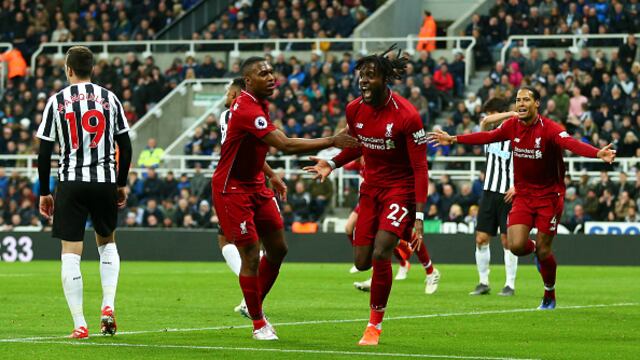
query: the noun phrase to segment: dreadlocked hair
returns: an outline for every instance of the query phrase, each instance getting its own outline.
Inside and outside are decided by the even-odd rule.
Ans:
[[[358,60],[355,66],[356,70],[361,70],[365,64],[372,63],[375,65],[376,69],[382,73],[384,81],[390,84],[393,80],[400,79],[406,74],[406,67],[409,61],[407,57],[402,56],[402,51],[397,48],[397,44],[394,44],[381,54],[375,54],[366,56]],[[395,51],[397,50],[396,56],[392,59],[387,56]]]

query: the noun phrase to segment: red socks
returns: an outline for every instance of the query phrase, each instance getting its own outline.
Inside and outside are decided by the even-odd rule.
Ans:
[[[433,266],[427,249],[425,244],[423,243],[417,252],[417,255],[419,259],[426,271],[427,275],[431,274],[433,271]]]
[[[552,253],[544,259],[538,259],[540,266],[540,271],[544,284],[545,290],[544,297],[549,298],[555,299],[555,289],[556,275],[557,265],[555,257],[553,253]]]
[[[263,256],[260,261],[258,274],[258,280],[261,297],[262,301],[264,299],[271,289],[278,276],[281,263],[275,264],[267,260],[267,256]]]
[[[264,318],[262,311],[262,303],[259,288],[258,277],[254,276],[249,276],[239,275],[240,286],[243,293],[246,304],[251,317],[254,323],[254,331],[262,327],[266,324]]]
[[[373,265],[373,273],[371,286],[370,305],[371,308],[370,323],[374,325],[378,325],[381,323],[390,293],[392,284],[392,271],[391,260],[376,260],[374,259],[372,263]]]

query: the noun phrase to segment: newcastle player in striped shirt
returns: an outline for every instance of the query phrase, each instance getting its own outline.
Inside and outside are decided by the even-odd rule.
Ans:
[[[87,47],[75,46],[69,49],[66,55],[65,72],[70,85],[49,98],[44,110],[43,119],[37,133],[41,141],[39,154],[40,212],[46,218],[53,218],[52,236],[61,239],[62,251],[62,262],[61,273],[63,289],[74,323],[74,330],[69,338],[88,338],[87,324],[83,314],[83,283],[80,266],[86,220],[89,215],[96,233],[96,240],[100,257],[100,273],[103,292],[101,319],[101,333],[115,335],[114,302],[119,272],[120,260],[114,237],[117,220],[117,209],[126,206],[126,184],[132,153],[127,123],[121,103],[113,93],[90,82],[94,64],[93,54]],[[49,184],[52,152],[56,141],[60,143],[59,181],[54,198],[50,193]],[[116,170],[116,143],[119,148],[119,166]]]
[[[482,295],[489,294],[490,290],[489,284],[490,244],[491,237],[496,236],[498,227],[500,230],[500,238],[503,246],[506,277],[505,286],[498,295],[505,296],[513,296],[515,291],[515,282],[518,259],[509,249],[507,237],[507,218],[515,192],[513,177],[513,160],[510,148],[510,140],[496,142],[485,146],[487,161],[483,195],[481,199],[476,229],[476,247],[475,256],[479,278],[479,283],[469,295]],[[507,112],[509,105],[505,100],[493,97],[484,104],[484,112],[488,115],[480,122],[481,130],[486,131],[497,127],[505,120],[518,114],[514,112]]]

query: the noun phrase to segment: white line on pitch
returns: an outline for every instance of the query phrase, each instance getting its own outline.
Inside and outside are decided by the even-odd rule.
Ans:
[[[445,359],[484,360],[538,360],[533,359],[506,357],[463,356],[458,355],[420,354],[398,353],[384,353],[357,351],[312,350],[304,349],[289,349],[238,347],[206,346],[151,344],[136,344],[114,343],[101,343],[78,341],[25,341],[25,343],[34,344],[54,344],[84,346],[128,347],[139,348],[189,349],[194,350],[240,351],[272,352],[281,353],[293,353],[323,355],[346,355],[351,356],[360,355],[386,357],[426,358]]]
[[[537,308],[521,308],[519,309],[491,310],[454,313],[448,313],[386,317],[385,321],[444,317],[473,316],[500,314],[538,312]],[[154,333],[173,332],[185,332],[208,331],[252,328],[252,324],[245,324],[241,325],[232,325],[211,327],[167,329],[153,330],[127,331],[117,332],[118,336]],[[368,317],[359,319],[337,319],[274,323],[273,326],[294,326],[345,323],[360,322],[369,321]],[[557,307],[556,310],[566,310],[595,308],[635,306],[640,305],[640,303],[616,303],[612,304],[604,304],[561,306]],[[66,338],[63,336],[49,336],[45,337],[12,338],[0,339],[0,342],[26,341],[59,339]]]

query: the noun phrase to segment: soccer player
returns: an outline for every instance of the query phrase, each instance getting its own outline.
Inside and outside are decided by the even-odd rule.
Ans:
[[[490,292],[489,280],[490,248],[490,238],[497,235],[497,229],[499,228],[501,241],[503,246],[506,277],[505,285],[498,295],[505,296],[512,296],[515,292],[515,283],[518,259],[509,249],[507,238],[507,218],[515,192],[513,184],[513,160],[510,149],[510,140],[485,145],[486,159],[486,176],[484,182],[483,195],[480,201],[476,231],[476,247],[475,256],[479,278],[479,283],[469,295],[484,295]],[[500,125],[505,119],[518,116],[517,112],[508,112],[508,103],[503,99],[493,97],[484,104],[484,110],[487,115],[480,123],[480,129],[484,131],[492,129]]]
[[[428,179],[426,153],[427,137],[419,115],[414,107],[405,99],[393,93],[388,85],[394,80],[402,77],[408,60],[404,57],[390,58],[386,55],[395,50],[395,44],[382,54],[362,57],[355,66],[359,73],[359,87],[362,95],[347,105],[346,113],[349,132],[361,142],[362,147],[345,149],[330,161],[312,158],[317,164],[304,169],[315,174],[315,178],[325,179],[333,169],[342,166],[363,155],[366,166],[363,183],[360,189],[360,213],[357,221],[354,242],[354,255],[356,267],[360,270],[373,269],[370,299],[370,319],[359,345],[378,345],[383,318],[392,284],[391,256],[400,238],[411,239],[413,248],[418,249],[422,241],[423,233],[424,206],[427,196]]]
[[[287,252],[287,246],[284,238],[283,223],[273,192],[266,187],[262,171],[269,145],[287,153],[300,153],[316,151],[333,146],[340,148],[361,146],[356,140],[343,132],[331,137],[316,139],[291,139],[273,125],[269,117],[267,98],[273,94],[276,85],[272,66],[262,57],[249,57],[240,67],[245,86],[231,107],[228,124],[224,134],[220,160],[212,178],[212,189],[215,208],[225,235],[237,246],[241,259],[239,282],[254,326],[253,337],[258,340],[278,340],[275,330],[267,321],[262,311],[262,303],[277,278],[281,264]],[[266,254],[260,259],[260,242],[264,248]]]
[[[218,228],[218,244],[226,263],[233,273],[239,276],[241,265],[241,259],[237,247],[230,241],[226,237],[220,225]],[[226,131],[230,117],[230,113],[229,109],[234,100],[240,95],[244,87],[244,83],[242,78],[237,78],[232,81],[227,88],[227,92],[225,96],[225,106],[226,110],[222,112],[219,118],[222,133],[226,135]],[[265,160],[263,168],[263,172],[265,176],[270,182],[273,188],[282,201],[286,201],[287,188],[283,181],[276,175]],[[244,298],[239,305],[234,308],[234,311],[239,313],[248,318],[250,318]]]
[[[120,266],[120,259],[114,237],[117,221],[117,209],[125,207],[127,197],[126,186],[132,151],[128,133],[129,129],[121,103],[113,93],[90,82],[94,64],[94,54],[87,47],[75,46],[69,49],[66,55],[65,72],[70,85],[49,98],[43,113],[43,118],[36,135],[41,139],[38,160],[40,191],[40,213],[46,218],[53,218],[52,237],[61,239],[61,274],[64,293],[75,325],[70,338],[88,338],[89,334],[83,311],[83,282],[80,266],[86,222],[89,214],[93,223],[100,259],[100,274],[103,292],[101,319],[101,333],[114,335],[117,329],[114,312],[114,304]],[[49,184],[51,157],[56,140],[60,143],[59,181],[54,198],[50,193]],[[116,143],[119,149],[119,163],[116,170]]]
[[[555,288],[557,263],[551,247],[562,214],[565,189],[564,179],[565,169],[562,153],[565,149],[582,156],[599,159],[612,164],[616,155],[610,144],[600,149],[574,139],[558,124],[539,114],[540,95],[535,88],[526,86],[520,88],[516,96],[515,106],[518,116],[511,117],[496,129],[472,134],[453,136],[441,130],[429,133],[429,141],[440,145],[463,144],[484,144],[510,140],[514,166],[514,179],[516,194],[508,219],[508,236],[509,248],[516,256],[525,256],[535,252],[545,289],[542,301],[538,309],[544,310],[556,308]],[[535,242],[529,238],[529,233],[534,226],[538,229]]]

